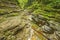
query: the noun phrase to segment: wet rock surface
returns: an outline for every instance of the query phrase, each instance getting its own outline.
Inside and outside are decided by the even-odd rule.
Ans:
[[[24,1],[24,0],[23,1],[19,0],[0,0],[0,40],[60,40],[60,7],[59,9],[60,5],[60,1],[54,0],[56,1],[52,0],[54,1],[51,0],[47,0],[49,1],[45,0],[35,0],[31,1],[33,0],[28,0]]]

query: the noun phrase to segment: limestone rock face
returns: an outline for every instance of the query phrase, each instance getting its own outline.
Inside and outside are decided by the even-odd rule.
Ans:
[[[30,28],[31,30],[30,25],[30,23],[28,19],[27,14],[23,11],[25,10],[21,10],[16,1],[17,0],[0,0],[0,40],[28,40],[28,39],[30,32]],[[26,14],[26,15],[25,16],[25,14]]]
[[[60,40],[60,1],[58,0],[0,0],[0,40]]]

